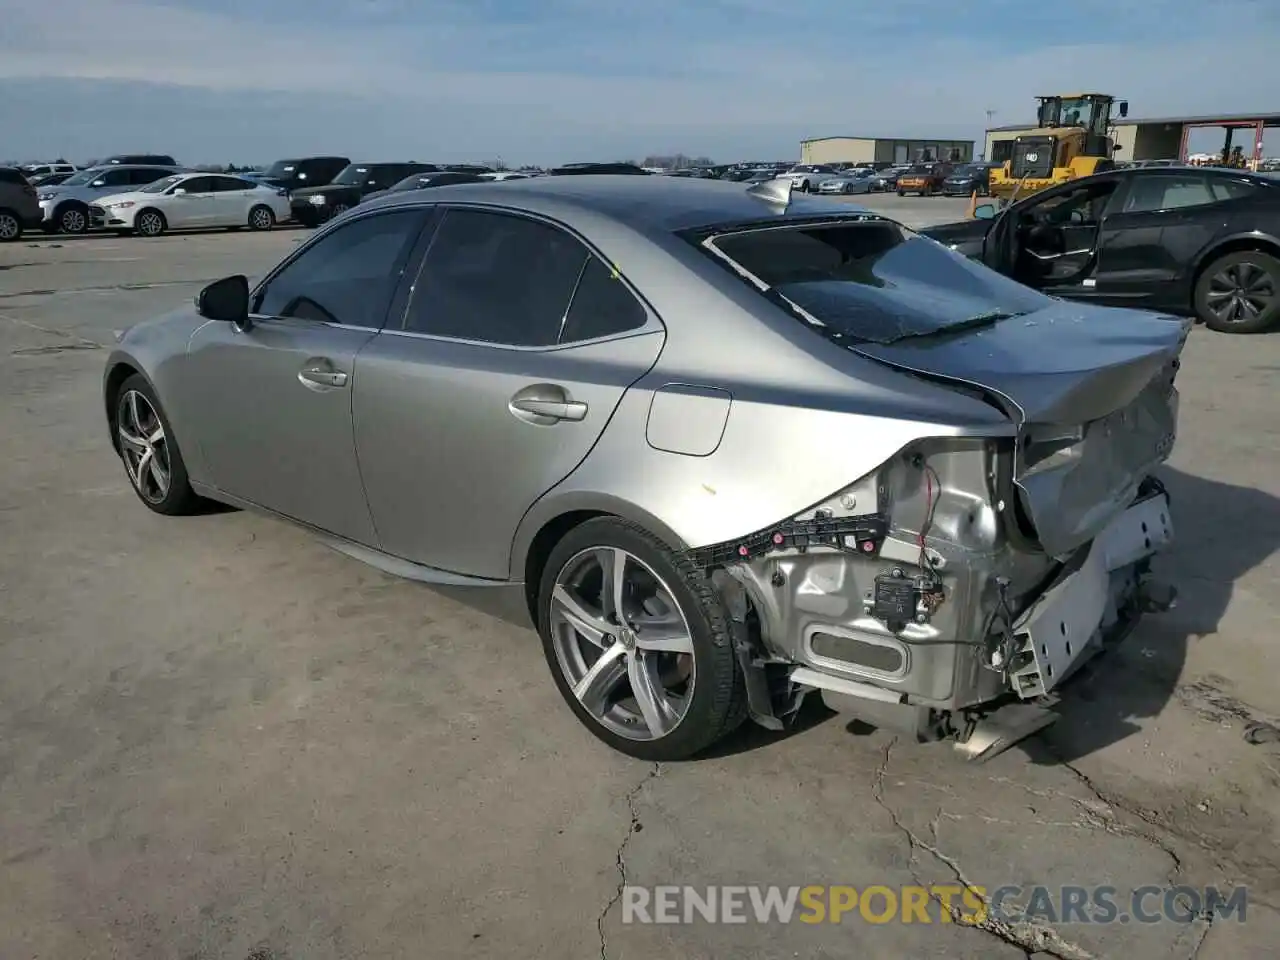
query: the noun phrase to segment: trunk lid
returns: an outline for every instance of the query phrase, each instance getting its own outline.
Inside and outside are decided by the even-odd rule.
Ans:
[[[1191,322],[1142,311],[1101,308],[1056,301],[1041,311],[997,321],[986,327],[893,342],[849,344],[852,351],[895,368],[979,392],[1005,411],[1018,428],[1012,475],[1022,509],[1046,554],[1065,556],[1097,535],[1135,497],[1140,482],[1170,454],[1176,434],[1178,398],[1173,379]]]

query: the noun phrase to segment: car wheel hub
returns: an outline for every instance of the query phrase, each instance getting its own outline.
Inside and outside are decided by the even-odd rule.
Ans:
[[[1277,293],[1275,279],[1263,268],[1246,261],[1231,266],[1215,275],[1211,281],[1206,299],[1209,308],[1220,321],[1226,323],[1237,323],[1254,320],[1272,305]]]
[[[8,213],[0,214],[0,239],[9,240],[17,236],[19,231],[19,225],[17,219]]]
[[[140,228],[141,232],[148,235],[153,235],[159,232],[160,226],[158,217],[152,214],[148,214],[141,217]]]
[[[600,547],[575,554],[558,573],[552,593],[549,624],[556,663],[573,694],[595,721],[611,732],[631,740],[656,740],[671,734],[685,717],[692,697],[695,663],[691,630],[670,588],[647,564],[621,548]]]
[[[85,220],[84,215],[77,210],[70,210],[63,214],[62,220],[63,226],[68,232],[79,232],[85,228]]]
[[[130,390],[121,397],[117,412],[117,433],[120,445],[120,451],[129,479],[139,494],[150,503],[160,503],[168,493],[171,475],[167,440],[163,426],[154,408],[144,395],[135,390]]]
[[[257,210],[254,214],[254,224],[260,227],[268,226],[269,220],[269,216],[264,210]]]

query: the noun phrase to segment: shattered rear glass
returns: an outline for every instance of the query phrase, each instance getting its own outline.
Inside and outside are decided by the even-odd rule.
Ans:
[[[972,325],[976,321],[1020,316],[1046,306],[1049,298],[896,223],[882,220],[852,220],[847,222],[777,227],[720,235],[709,241],[725,258],[815,320],[830,338],[889,343],[906,338],[938,334]]]

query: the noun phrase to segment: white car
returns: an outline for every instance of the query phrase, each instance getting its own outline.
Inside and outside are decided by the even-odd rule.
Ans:
[[[816,192],[821,184],[826,181],[841,176],[841,172],[828,165],[800,164],[793,167],[777,179],[789,179],[792,183],[793,189],[803,192]]]
[[[158,236],[171,229],[229,228],[249,227],[254,230],[270,230],[276,223],[290,218],[290,204],[288,192],[282,188],[226,174],[183,173],[164,177],[136,191],[104,196],[88,208],[91,226],[151,237]]]

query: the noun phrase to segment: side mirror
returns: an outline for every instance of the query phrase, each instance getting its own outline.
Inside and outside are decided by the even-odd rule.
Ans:
[[[1119,106],[1119,116],[1122,118],[1127,118],[1129,106],[1127,101],[1120,101]]]
[[[102,179],[92,181],[90,186],[96,188],[104,187],[106,185],[106,181]]]
[[[247,277],[243,275],[232,275],[209,284],[198,293],[195,299],[195,303],[198,313],[207,319],[232,323],[241,329],[248,329],[250,325],[249,314],[249,285]]]
[[[978,219],[989,220],[995,219],[997,211],[996,206],[991,203],[984,203],[975,207],[973,214],[974,218]]]
[[[185,195],[187,191],[181,187],[177,187],[172,190],[172,194],[176,196]]]

